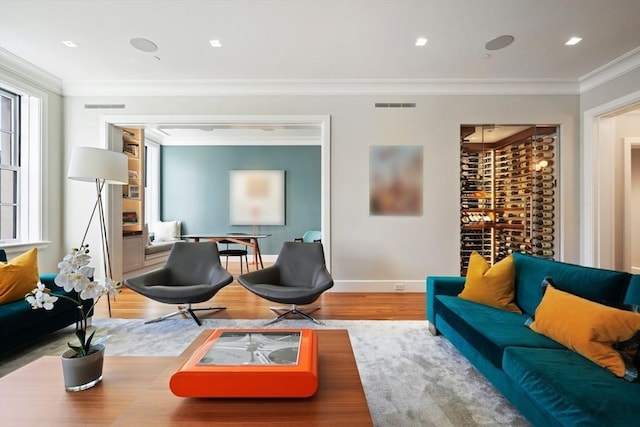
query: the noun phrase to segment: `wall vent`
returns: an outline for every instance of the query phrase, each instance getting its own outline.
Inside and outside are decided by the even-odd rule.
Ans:
[[[125,104],[85,104],[84,107],[86,109],[123,109],[125,108]]]
[[[375,103],[375,108],[414,108],[416,107],[416,103]]]

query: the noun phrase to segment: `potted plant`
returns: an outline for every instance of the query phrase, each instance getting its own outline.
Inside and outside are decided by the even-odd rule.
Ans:
[[[78,339],[78,345],[68,343],[69,349],[62,355],[62,359],[65,388],[69,391],[79,391],[92,387],[101,381],[105,345],[98,343],[92,343],[95,329],[88,335],[89,319],[95,306],[103,295],[116,295],[120,284],[107,279],[101,282],[93,279],[94,268],[88,266],[92,257],[89,254],[89,245],[83,245],[70,251],[58,265],[59,273],[55,279],[55,283],[67,292],[75,291],[75,294],[58,294],[45,287],[42,283],[38,283],[36,288],[25,296],[26,301],[35,309],[52,310],[59,298],[69,300],[77,306],[79,313],[79,319],[76,325],[76,335]],[[82,300],[93,300],[93,304],[86,310]]]

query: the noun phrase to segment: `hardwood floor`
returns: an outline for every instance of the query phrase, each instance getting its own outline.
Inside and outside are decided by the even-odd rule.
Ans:
[[[319,319],[352,320],[426,320],[425,293],[348,293],[327,291],[315,303],[323,307],[312,315]],[[249,292],[235,281],[221,290],[207,303],[194,305],[194,307],[225,306],[228,308],[216,313],[198,312],[201,318],[242,319],[269,319],[274,316],[269,307],[278,305],[265,300]],[[177,306],[155,302],[124,287],[121,292],[115,299],[111,298],[112,318],[139,318],[150,319],[175,311]],[[109,317],[107,299],[102,298],[96,307],[95,317]],[[240,274],[239,263],[229,262],[229,271],[235,278]]]

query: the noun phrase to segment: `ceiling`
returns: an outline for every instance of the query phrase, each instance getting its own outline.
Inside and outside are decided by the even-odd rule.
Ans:
[[[58,77],[62,82],[147,81],[187,82],[220,80],[229,81],[394,81],[514,79],[577,80],[640,46],[640,0],[410,0],[138,1],[46,1],[0,0],[0,48]],[[502,35],[512,35],[516,40],[504,49],[490,51],[485,48],[486,43]],[[157,44],[156,52],[141,52],[130,44],[131,38],[145,38]],[[582,42],[572,47],[563,44],[572,36],[582,37]],[[421,48],[414,45],[418,37],[427,37],[428,43]],[[68,48],[61,41],[73,41],[78,47]],[[221,47],[211,47],[211,39],[220,40]]]

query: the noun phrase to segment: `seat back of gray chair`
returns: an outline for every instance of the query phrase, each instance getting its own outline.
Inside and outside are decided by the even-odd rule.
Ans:
[[[323,247],[322,243],[284,242],[275,264],[278,268],[280,273],[280,284],[286,286],[307,286],[311,288],[320,284],[320,278],[325,279],[327,274]],[[322,280],[322,284],[326,281]]]
[[[215,276],[216,270],[224,270],[220,264],[218,249],[216,242],[176,242],[173,247],[165,263],[165,268],[171,271],[171,279],[173,285],[189,285],[210,283]]]

